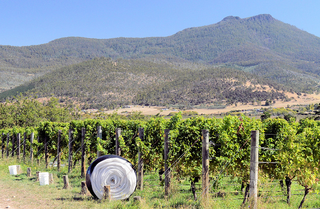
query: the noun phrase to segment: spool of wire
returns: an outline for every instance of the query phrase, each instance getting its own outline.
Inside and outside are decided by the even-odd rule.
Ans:
[[[136,173],[131,163],[126,159],[116,155],[105,155],[96,159],[88,168],[86,176],[86,181],[87,187],[91,194],[95,197],[101,199],[103,198],[104,190],[104,186],[110,185],[111,199],[127,199],[135,191],[136,187],[136,179],[137,181]]]

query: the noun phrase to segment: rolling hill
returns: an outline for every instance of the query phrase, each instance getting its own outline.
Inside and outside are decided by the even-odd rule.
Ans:
[[[12,95],[16,91],[40,97],[45,97],[54,96],[62,98],[68,97],[72,99],[84,108],[100,108],[105,107],[113,109],[120,106],[132,104],[149,105],[176,105],[184,106],[232,104],[238,102],[245,103],[269,100],[285,100],[287,99],[284,93],[285,87],[269,80],[259,78],[258,76],[231,68],[200,66],[194,69],[179,67],[171,63],[157,63],[144,59],[127,60],[123,59],[115,61],[110,58],[105,58],[101,57],[88,61],[64,67],[46,74],[33,80],[26,85],[22,85],[12,90],[4,92],[0,96],[4,96],[7,93]]]
[[[211,92],[214,98],[200,96],[199,85],[196,81],[204,82],[201,76],[212,74],[213,78],[206,77],[208,84],[219,81],[214,79],[215,75],[225,75],[222,79],[239,80],[233,76],[241,72],[246,76],[253,76],[259,82],[265,81],[270,89],[310,93],[319,90],[320,72],[320,38],[275,19],[270,15],[264,14],[246,18],[242,18],[230,16],[215,24],[199,27],[189,28],[167,37],[132,38],[95,39],[72,37],[58,39],[42,45],[20,47],[6,46],[0,46],[0,91],[4,91],[0,96],[4,97],[16,94],[17,92],[37,89],[39,96],[51,94],[62,96],[77,96],[73,95],[56,91],[62,85],[54,75],[58,76],[62,72],[71,74],[83,65],[87,72],[96,67],[86,65],[96,65],[96,62],[85,62],[98,57],[104,57],[111,58],[112,62],[121,63],[125,60],[134,63],[145,63],[131,69],[134,76],[141,76],[139,69],[143,68],[145,74],[153,72],[153,79],[160,80],[155,83],[150,82],[149,78],[139,78],[146,84],[135,88],[133,80],[122,84],[114,83],[116,78],[126,77],[128,72],[116,73],[111,77],[100,76],[99,81],[109,85],[108,89],[104,89],[110,101],[115,98],[107,92],[112,88],[118,88],[120,84],[122,89],[128,88],[133,89],[134,94],[123,89],[123,96],[127,94],[130,101],[141,103],[151,102],[146,97],[158,98],[162,103],[175,102],[170,97],[179,98],[174,92],[182,95],[179,100],[193,101],[193,97],[198,98],[191,104],[196,104],[200,101],[222,99],[228,101],[225,96],[217,97],[217,90],[214,85],[204,91]],[[173,75],[171,80],[158,77],[165,75],[159,70],[154,71],[146,68],[151,65],[156,68],[163,69]],[[55,89],[41,87],[41,80],[45,80],[44,85],[56,86]],[[192,74],[192,79],[186,78],[182,77],[187,74]],[[92,89],[96,88],[93,83],[85,88]],[[188,91],[184,90],[186,83],[189,83]],[[97,99],[89,102],[93,104],[99,103]],[[85,95],[84,91],[76,97]],[[173,86],[168,90],[166,86]],[[231,99],[231,103],[238,100]],[[227,85],[225,82],[220,85]],[[52,80],[47,80],[48,76]],[[241,86],[246,90],[246,86]],[[157,92],[162,92],[160,96]],[[257,97],[252,94],[252,98]]]

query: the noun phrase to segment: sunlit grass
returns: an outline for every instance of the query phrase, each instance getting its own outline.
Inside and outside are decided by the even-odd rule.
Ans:
[[[190,181],[186,178],[173,178],[171,181],[170,195],[165,198],[164,191],[164,185],[159,179],[159,174],[156,172],[147,173],[144,177],[144,187],[143,192],[137,189],[128,200],[118,201],[95,200],[90,194],[86,196],[80,194],[81,188],[80,189],[81,182],[86,180],[80,177],[80,167],[78,164],[69,175],[67,166],[61,167],[61,171],[57,172],[57,167],[50,167],[46,169],[44,163],[24,163],[15,159],[10,158],[8,159],[0,159],[0,183],[12,191],[18,190],[19,195],[28,195],[24,192],[28,192],[35,200],[26,199],[22,200],[18,198],[15,199],[15,204],[21,207],[28,205],[37,208],[134,208],[224,208],[240,208],[243,200],[243,195],[241,191],[241,186],[237,180],[225,175],[220,182],[218,188],[211,189],[210,197],[205,201],[201,197],[201,182],[196,182],[196,194],[198,199],[195,201],[193,195],[190,189]],[[302,198],[303,188],[294,181],[292,185],[292,192],[291,203],[289,206],[286,202],[285,192],[281,190],[279,182],[261,177],[259,179],[259,193],[258,208],[297,208]],[[54,177],[54,184],[42,186],[35,179],[36,171],[47,172],[53,173]],[[305,208],[320,208],[320,199],[318,194],[309,194],[304,205]],[[10,176],[8,166],[20,164],[23,172],[24,173],[14,176]],[[68,175],[72,188],[67,190],[63,189],[62,175]],[[26,176],[27,167],[31,167],[33,176],[30,178]],[[134,202],[132,196],[142,196],[142,202]],[[242,208],[249,208],[248,203]]]

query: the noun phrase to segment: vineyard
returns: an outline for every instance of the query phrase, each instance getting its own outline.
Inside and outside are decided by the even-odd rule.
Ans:
[[[16,157],[27,162],[32,161],[45,162],[46,166],[50,164],[59,164],[57,170],[60,166],[60,162],[67,162],[69,171],[75,166],[81,162],[88,165],[101,154],[117,154],[127,159],[138,169],[139,162],[143,160],[143,173],[157,173],[161,183],[170,172],[171,178],[180,181],[187,178],[195,201],[204,191],[196,187],[197,183],[203,179],[202,152],[203,130],[207,130],[210,142],[208,157],[209,161],[209,192],[212,197],[223,196],[220,191],[226,178],[239,185],[244,192],[243,205],[248,203],[249,199],[250,169],[250,159],[252,131],[256,130],[259,134],[259,177],[263,177],[271,182],[277,182],[285,192],[287,204],[290,204],[292,190],[291,185],[295,182],[303,187],[304,192],[301,196],[301,203],[295,207],[301,207],[306,200],[307,195],[318,195],[318,189],[320,161],[320,123],[313,120],[305,119],[298,122],[285,120],[280,118],[261,120],[245,117],[227,116],[221,119],[198,117],[183,119],[180,112],[169,119],[165,119],[161,117],[154,117],[147,120],[100,120],[90,119],[79,121],[73,121],[69,123],[51,122],[42,122],[36,127],[17,127],[0,130],[1,138],[0,143],[2,150],[2,158],[11,157]],[[165,153],[165,137],[168,141]],[[258,196],[262,196],[261,192],[258,187]],[[86,158],[82,160],[82,152]],[[80,174],[84,178],[84,170]],[[201,191],[197,196],[196,190]]]

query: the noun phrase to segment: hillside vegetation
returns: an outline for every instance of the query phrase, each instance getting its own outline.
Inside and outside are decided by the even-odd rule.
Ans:
[[[275,19],[270,15],[265,14],[243,19],[230,16],[215,24],[201,27],[189,28],[167,37],[132,38],[95,39],[72,37],[58,39],[42,45],[20,47],[6,46],[0,46],[0,91],[12,89],[1,94],[2,99],[30,89],[33,93],[37,90],[40,97],[50,94],[61,96],[82,97],[81,102],[96,106],[95,104],[119,105],[132,102],[137,103],[164,104],[181,102],[195,104],[225,99],[227,103],[244,102],[270,97],[270,99],[283,98],[282,93],[277,89],[300,93],[311,93],[319,90],[320,72],[320,38]],[[277,96],[263,96],[252,88],[243,85],[243,80],[239,76],[254,80],[259,83],[264,82],[278,93],[272,93]],[[99,65],[93,59],[99,57],[112,58],[110,62]],[[117,63],[134,63],[132,67],[113,66],[112,62]],[[246,95],[246,99],[239,99],[238,93]],[[101,95],[92,96],[92,90]],[[87,86],[80,86],[81,82]],[[67,87],[64,83],[70,83]],[[102,68],[107,70],[103,73]]]
[[[254,75],[241,71],[230,68],[219,67],[215,68],[202,66],[196,69],[182,68],[178,68],[174,65],[170,63],[157,63],[144,60],[127,60],[123,59],[115,61],[109,58],[95,58],[95,59],[66,67],[54,71],[34,80],[27,85],[20,87],[19,92],[23,92],[27,94],[33,94],[39,97],[67,97],[71,98],[85,108],[99,108],[103,107],[114,108],[124,105],[131,104],[154,105],[165,105],[172,104],[190,106],[202,104],[208,104],[221,103],[232,104],[237,102],[246,103],[258,101],[286,99],[283,92],[287,88],[274,82],[262,79]],[[2,94],[9,93],[14,94],[17,88]]]

